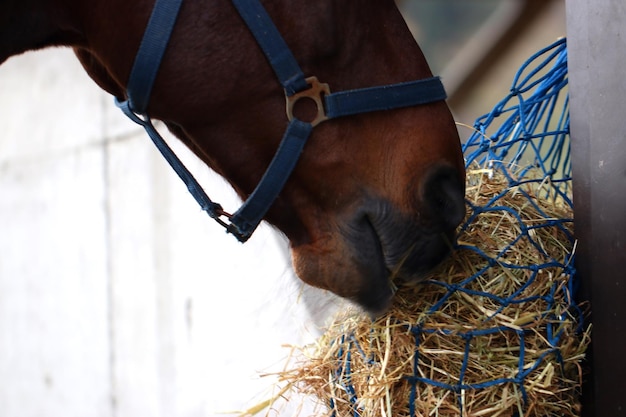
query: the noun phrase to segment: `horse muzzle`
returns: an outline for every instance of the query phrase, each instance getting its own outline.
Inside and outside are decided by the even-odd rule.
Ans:
[[[416,209],[409,213],[402,211],[386,199],[378,198],[369,198],[356,212],[353,218],[342,228],[342,234],[350,249],[351,258],[357,272],[362,277],[358,292],[351,298],[368,311],[375,314],[385,310],[389,305],[393,292],[392,288],[403,283],[419,281],[449,254],[454,244],[455,230],[465,216],[464,186],[456,172],[451,169],[443,168],[435,170],[423,180],[412,206]]]

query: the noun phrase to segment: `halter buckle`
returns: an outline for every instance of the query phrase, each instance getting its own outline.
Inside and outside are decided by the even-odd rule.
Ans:
[[[298,100],[305,98],[313,100],[317,108],[317,115],[309,122],[313,127],[324,121],[329,119],[324,108],[323,97],[325,95],[330,95],[330,89],[328,84],[324,83],[320,83],[317,77],[313,76],[305,79],[309,87],[308,89],[301,91],[290,96],[286,95],[286,113],[289,121],[294,120],[293,110]]]

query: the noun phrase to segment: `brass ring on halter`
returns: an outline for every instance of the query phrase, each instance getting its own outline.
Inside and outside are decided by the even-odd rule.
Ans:
[[[320,83],[316,76],[306,78],[306,82],[309,84],[310,88],[307,89],[294,94],[290,96],[286,95],[286,113],[289,121],[294,120],[293,110],[295,105],[300,99],[307,98],[313,100],[317,108],[317,113],[314,119],[307,122],[314,126],[328,119],[323,102],[323,95],[330,95],[330,89],[328,84],[324,83]]]

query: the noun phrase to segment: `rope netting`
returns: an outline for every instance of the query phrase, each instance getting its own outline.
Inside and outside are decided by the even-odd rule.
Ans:
[[[463,145],[468,175],[468,192],[485,178],[500,177],[504,185],[478,202],[467,200],[468,214],[460,230],[457,250],[472,251],[475,261],[471,267],[475,272],[459,280],[428,279],[423,285],[438,288],[437,300],[408,324],[405,319],[387,318],[387,328],[396,321],[412,341],[408,362],[412,371],[398,377],[410,390],[406,407],[393,415],[428,416],[416,406],[417,401],[424,401],[424,392],[435,389],[447,391],[457,404],[456,415],[524,415],[529,403],[528,378],[541,370],[541,380],[556,368],[545,369],[547,360],[564,370],[561,338],[572,336],[564,327],[564,320],[572,321],[578,333],[583,329],[583,313],[571,295],[575,294],[573,256],[575,245],[573,233],[569,132],[567,52],[565,39],[561,39],[527,59],[515,75],[509,94],[488,113],[476,120],[470,137]],[[334,345],[334,371],[331,376],[334,393],[328,401],[331,415],[346,416],[345,409],[338,409],[338,400],[351,404],[349,415],[361,416],[368,405],[355,386],[356,368],[380,369],[394,352],[389,346],[380,349],[386,352],[377,359],[371,352],[372,341],[359,340],[353,333],[347,333],[329,343]],[[464,243],[460,237],[471,228],[475,228],[479,218],[486,215],[496,215],[508,219],[505,227],[516,232],[506,243],[498,243],[490,250],[480,245]],[[475,392],[502,385],[510,386],[518,397],[518,406],[489,414],[489,403],[481,411],[468,412],[467,403]],[[447,326],[435,324],[440,317],[452,315],[454,300],[481,301],[479,324]],[[513,371],[499,376],[497,370],[488,372],[490,351],[496,351],[491,345],[497,337],[506,339],[508,356],[515,352]],[[451,354],[451,350],[438,340],[435,350],[424,346],[434,336],[457,339],[459,368],[456,374],[432,364],[433,357]],[[556,253],[536,238],[539,231],[555,230],[567,250]],[[505,291],[491,283],[499,280],[491,270],[499,268],[498,276],[523,276]],[[503,202],[505,198],[513,196],[520,205],[534,210],[531,220],[520,215],[521,210]],[[532,256],[511,257],[511,253],[522,241],[534,250]],[[564,208],[565,217],[556,217],[546,211],[544,203]],[[525,306],[541,303],[540,314],[524,318]],[[543,292],[532,291],[538,279],[548,279],[548,290]],[[541,330],[527,328],[523,325],[537,319],[543,320]],[[530,347],[530,338],[539,339],[545,348]],[[442,400],[433,400],[430,410],[435,410]],[[368,376],[370,385],[375,385],[374,377]]]
[[[475,131],[463,146],[468,171],[476,166],[500,172],[506,177],[507,186],[483,205],[476,205],[469,203],[471,211],[461,230],[470,226],[478,216],[488,211],[507,211],[518,219],[519,232],[517,237],[495,254],[488,254],[475,246],[465,248],[475,251],[487,261],[487,266],[474,274],[458,285],[443,284],[450,292],[467,291],[466,284],[485,274],[487,269],[496,263],[511,269],[527,269],[531,272],[527,281],[520,284],[519,288],[506,297],[496,294],[469,291],[470,295],[487,297],[496,301],[501,307],[492,314],[497,315],[507,306],[514,303],[519,304],[530,301],[522,295],[527,287],[532,284],[541,270],[556,266],[568,276],[569,288],[560,288],[554,283],[553,291],[565,291],[572,308],[579,309],[571,296],[574,292],[574,279],[573,254],[561,259],[553,259],[541,246],[536,245],[538,251],[545,255],[543,263],[515,264],[504,260],[509,249],[524,237],[533,243],[531,231],[538,228],[558,227],[574,245],[574,237],[564,224],[573,222],[573,218],[557,219],[551,218],[534,201],[522,185],[534,184],[533,190],[547,198],[559,198],[572,208],[571,189],[571,162],[570,158],[568,97],[565,88],[568,83],[566,41],[562,39],[533,55],[523,64],[515,76],[509,94],[487,114],[477,119],[474,125]],[[475,337],[493,333],[514,332],[519,338],[519,372],[513,377],[492,379],[476,384],[464,384],[464,367],[456,384],[444,387],[458,393],[464,390],[473,390],[513,381],[517,385],[525,403],[527,401],[524,383],[525,377],[535,370],[548,354],[554,353],[559,361],[559,339],[561,334],[558,330],[562,317],[553,317],[553,322],[548,325],[546,337],[555,350],[545,352],[529,367],[525,361],[524,340],[526,334],[524,330],[501,326],[459,333],[458,335],[467,341],[464,362],[467,363],[470,352],[470,341]],[[527,225],[512,208],[499,205],[499,200],[512,190],[525,195],[529,204],[533,204],[544,221]],[[545,312],[554,312],[554,293],[542,297],[546,304]],[[439,382],[415,375],[411,379],[422,383],[442,386]],[[417,323],[413,330],[418,344],[421,331],[431,332],[435,330],[421,330]],[[442,297],[440,303],[434,306],[432,312],[441,307],[448,297]],[[488,132],[500,120],[504,120],[492,134]],[[578,314],[579,322],[582,327],[582,315]],[[416,367],[420,363],[418,357],[415,361]]]
[[[566,40],[563,38],[533,55],[521,66],[514,78],[509,94],[494,107],[492,111],[478,118],[474,125],[475,131],[463,145],[463,149],[466,159],[466,167],[470,168],[474,162],[501,170],[508,177],[511,188],[526,182],[540,182],[549,180],[557,193],[571,208],[571,165],[569,139],[569,102],[567,92],[568,81]],[[511,169],[516,171],[517,181],[509,175]],[[539,178],[536,172],[531,172],[540,169]]]

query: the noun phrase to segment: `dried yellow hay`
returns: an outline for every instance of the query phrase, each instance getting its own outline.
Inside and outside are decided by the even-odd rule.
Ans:
[[[551,190],[551,184],[508,186],[504,175],[490,170],[468,170],[467,198],[473,205],[484,209],[469,210],[470,221],[459,237],[460,248],[423,283],[399,289],[389,312],[373,321],[358,311],[348,311],[339,316],[316,345],[302,349],[302,356],[294,368],[281,374],[281,379],[301,393],[317,397],[322,405],[318,415],[349,416],[574,416],[579,414],[580,364],[589,341],[590,329],[580,333],[580,310],[571,301],[569,259],[573,249],[571,211]],[[492,204],[487,203],[505,190],[504,194]]]

